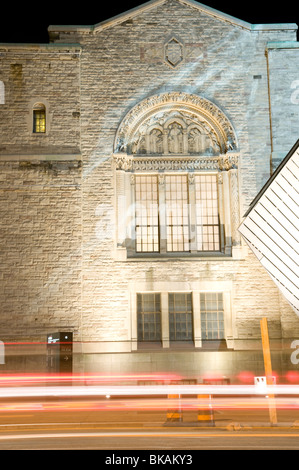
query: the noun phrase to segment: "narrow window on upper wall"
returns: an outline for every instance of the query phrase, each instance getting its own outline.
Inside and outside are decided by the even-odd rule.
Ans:
[[[46,110],[45,105],[41,104],[42,103],[38,103],[34,105],[33,110],[33,133],[45,133],[46,131]]]

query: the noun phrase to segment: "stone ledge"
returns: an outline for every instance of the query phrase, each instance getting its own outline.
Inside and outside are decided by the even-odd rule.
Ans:
[[[30,154],[26,155],[16,154],[4,154],[0,156],[0,162],[23,161],[78,161],[82,161],[82,154],[47,154],[43,155],[39,154]]]

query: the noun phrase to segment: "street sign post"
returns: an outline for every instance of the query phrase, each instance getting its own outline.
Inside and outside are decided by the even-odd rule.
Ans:
[[[72,332],[56,332],[58,333],[47,334],[47,352],[48,370],[49,372],[70,373],[72,372],[73,362],[73,336]]]
[[[260,322],[261,327],[261,331],[263,352],[265,372],[266,379],[267,385],[274,385],[272,370],[271,358],[269,340],[268,329],[267,318],[264,317]],[[270,422],[273,426],[277,425],[277,417],[275,401],[275,396],[269,393],[269,400],[268,398],[269,408]]]

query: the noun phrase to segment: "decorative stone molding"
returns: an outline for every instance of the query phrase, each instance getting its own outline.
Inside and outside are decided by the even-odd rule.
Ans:
[[[140,171],[196,171],[194,170],[207,171],[215,170],[220,171],[227,171],[238,168],[238,154],[236,153],[223,155],[212,157],[184,157],[180,156],[164,157],[166,156],[158,157],[148,156],[144,157],[132,156],[125,153],[117,153],[113,155],[116,170],[121,170],[129,172]]]
[[[198,155],[215,155],[224,154],[230,151],[236,151],[238,147],[236,136],[232,125],[220,108],[210,101],[197,95],[180,92],[170,92],[152,96],[142,101],[129,111],[121,123],[116,135],[114,147],[115,153],[122,152],[133,155],[149,155],[158,154],[167,155],[171,154]]]

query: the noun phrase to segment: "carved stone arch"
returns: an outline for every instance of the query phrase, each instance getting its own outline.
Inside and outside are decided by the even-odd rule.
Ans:
[[[164,130],[163,126],[159,125],[161,124],[156,123],[148,127],[148,133],[150,133],[155,129],[156,129],[162,132],[162,134]]]
[[[237,150],[238,145],[236,135],[232,125],[221,109],[216,105],[210,101],[197,95],[180,92],[170,92],[149,97],[142,101],[131,109],[126,115],[119,126],[115,139],[114,148],[114,152],[124,152],[128,154],[151,153],[149,148],[145,148],[147,144],[145,136],[148,134],[148,130],[157,124],[165,129],[165,125],[170,119],[173,122],[180,120],[184,122],[184,129],[187,129],[193,123],[203,125],[208,131],[215,141],[215,147],[219,147],[219,154],[224,154],[230,150]],[[142,152],[138,151],[138,147],[137,143],[143,138]],[[178,153],[188,153],[185,140],[183,151]],[[168,153],[167,147],[163,153]]]
[[[188,125],[186,123],[181,117],[177,116],[171,116],[170,118],[165,121],[164,128],[167,129],[171,124],[178,123],[183,129],[187,129]]]
[[[195,128],[199,129],[201,132],[205,132],[206,130],[204,126],[203,127],[202,123],[198,124],[199,123],[193,123],[192,121],[192,123],[188,125],[187,130],[187,131],[189,134],[191,130]]]

